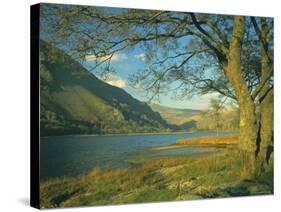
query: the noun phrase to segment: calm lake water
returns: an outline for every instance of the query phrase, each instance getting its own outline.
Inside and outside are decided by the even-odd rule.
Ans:
[[[176,140],[183,138],[199,137],[211,135],[215,135],[217,133],[205,132],[201,132],[199,133],[169,134],[157,134],[127,135],[93,136],[89,135],[75,136],[66,136],[42,137],[40,143],[40,175],[41,179],[66,176],[74,176],[87,173],[96,166],[102,167],[121,168],[129,168],[131,165],[123,161],[125,160],[137,157],[154,157],[168,155],[188,155],[201,154],[206,152],[206,149],[200,148],[192,148],[174,149],[158,151],[149,151],[150,148],[175,144]],[[219,133],[222,134],[230,134],[229,132]],[[212,151],[210,148],[208,151]]]

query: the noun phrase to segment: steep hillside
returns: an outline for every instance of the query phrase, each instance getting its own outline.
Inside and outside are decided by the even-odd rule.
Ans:
[[[40,90],[41,103],[40,112],[41,135],[54,135],[69,134],[92,133],[102,134],[109,133],[154,132],[167,130],[168,125],[157,112],[152,111],[148,105],[135,99],[122,89],[112,86],[100,80],[71,58],[62,51],[42,41],[40,44]]]

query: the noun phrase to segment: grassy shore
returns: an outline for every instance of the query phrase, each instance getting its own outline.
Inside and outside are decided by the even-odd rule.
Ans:
[[[201,146],[206,145],[208,146],[213,145],[234,145],[238,144],[239,136],[239,134],[229,134],[231,135],[214,136],[210,136],[194,138],[180,139],[175,143],[178,145],[193,145],[191,146],[197,145]]]
[[[215,136],[211,136],[191,138],[181,139],[177,140],[176,144],[168,145],[169,146],[156,147],[151,150],[159,151],[164,150],[183,148],[190,147],[217,147],[217,148],[221,147],[225,148],[228,147],[228,148],[233,145],[234,146],[238,144],[239,135],[237,134],[231,134],[229,135]]]
[[[182,200],[249,195],[273,194],[273,176],[272,167],[262,176],[258,179],[249,181],[243,178],[243,174],[240,170],[241,161],[236,146],[232,144],[238,143],[238,136],[227,136],[222,138],[214,137],[185,140],[178,140],[177,145],[182,146],[198,144],[208,146],[223,144],[224,148],[216,153],[212,154],[197,156],[169,156],[154,158],[144,158],[127,161],[136,166],[130,169],[104,169],[94,168],[88,175],[55,179],[41,182],[40,186],[41,190],[41,207],[45,208],[56,207],[64,207],[90,205],[103,205],[112,204],[135,203]]]

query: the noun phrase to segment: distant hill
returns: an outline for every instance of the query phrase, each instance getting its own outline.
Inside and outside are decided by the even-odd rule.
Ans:
[[[202,111],[204,110],[184,109],[172,108],[163,106],[156,104],[149,104],[153,111],[159,112],[163,119],[164,119],[174,127],[170,127],[175,130],[194,131],[213,131],[211,132],[220,131],[231,131],[235,132],[239,131],[239,111],[234,108],[223,109],[220,113],[219,120],[210,110]]]
[[[201,110],[189,109],[185,109],[173,108],[160,105],[156,104],[149,104],[153,111],[158,112],[159,112],[163,119],[165,119],[168,123],[180,126],[188,126],[188,123],[191,121],[196,121],[196,120],[192,118],[202,113],[202,111]]]
[[[72,59],[62,51],[43,41],[40,44],[40,85],[40,113],[41,135],[85,134],[88,133],[102,134],[111,133],[128,133],[147,132],[166,131],[170,125],[163,119],[158,112],[154,112],[146,103],[140,102],[122,89],[108,84],[100,80],[88,71],[80,64]]]
[[[194,120],[196,120],[196,130],[201,131],[227,131],[238,132],[239,130],[239,112],[237,108],[228,108],[220,112],[220,116],[219,117],[213,116],[215,115],[211,111],[207,111],[199,116],[196,116],[190,117]]]

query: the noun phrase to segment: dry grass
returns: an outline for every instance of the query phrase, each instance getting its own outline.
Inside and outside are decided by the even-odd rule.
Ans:
[[[177,145],[190,145],[194,146],[195,145],[231,145],[238,144],[239,140],[239,134],[230,134],[232,135],[215,136],[211,136],[195,138],[191,138],[181,139],[176,142]]]

